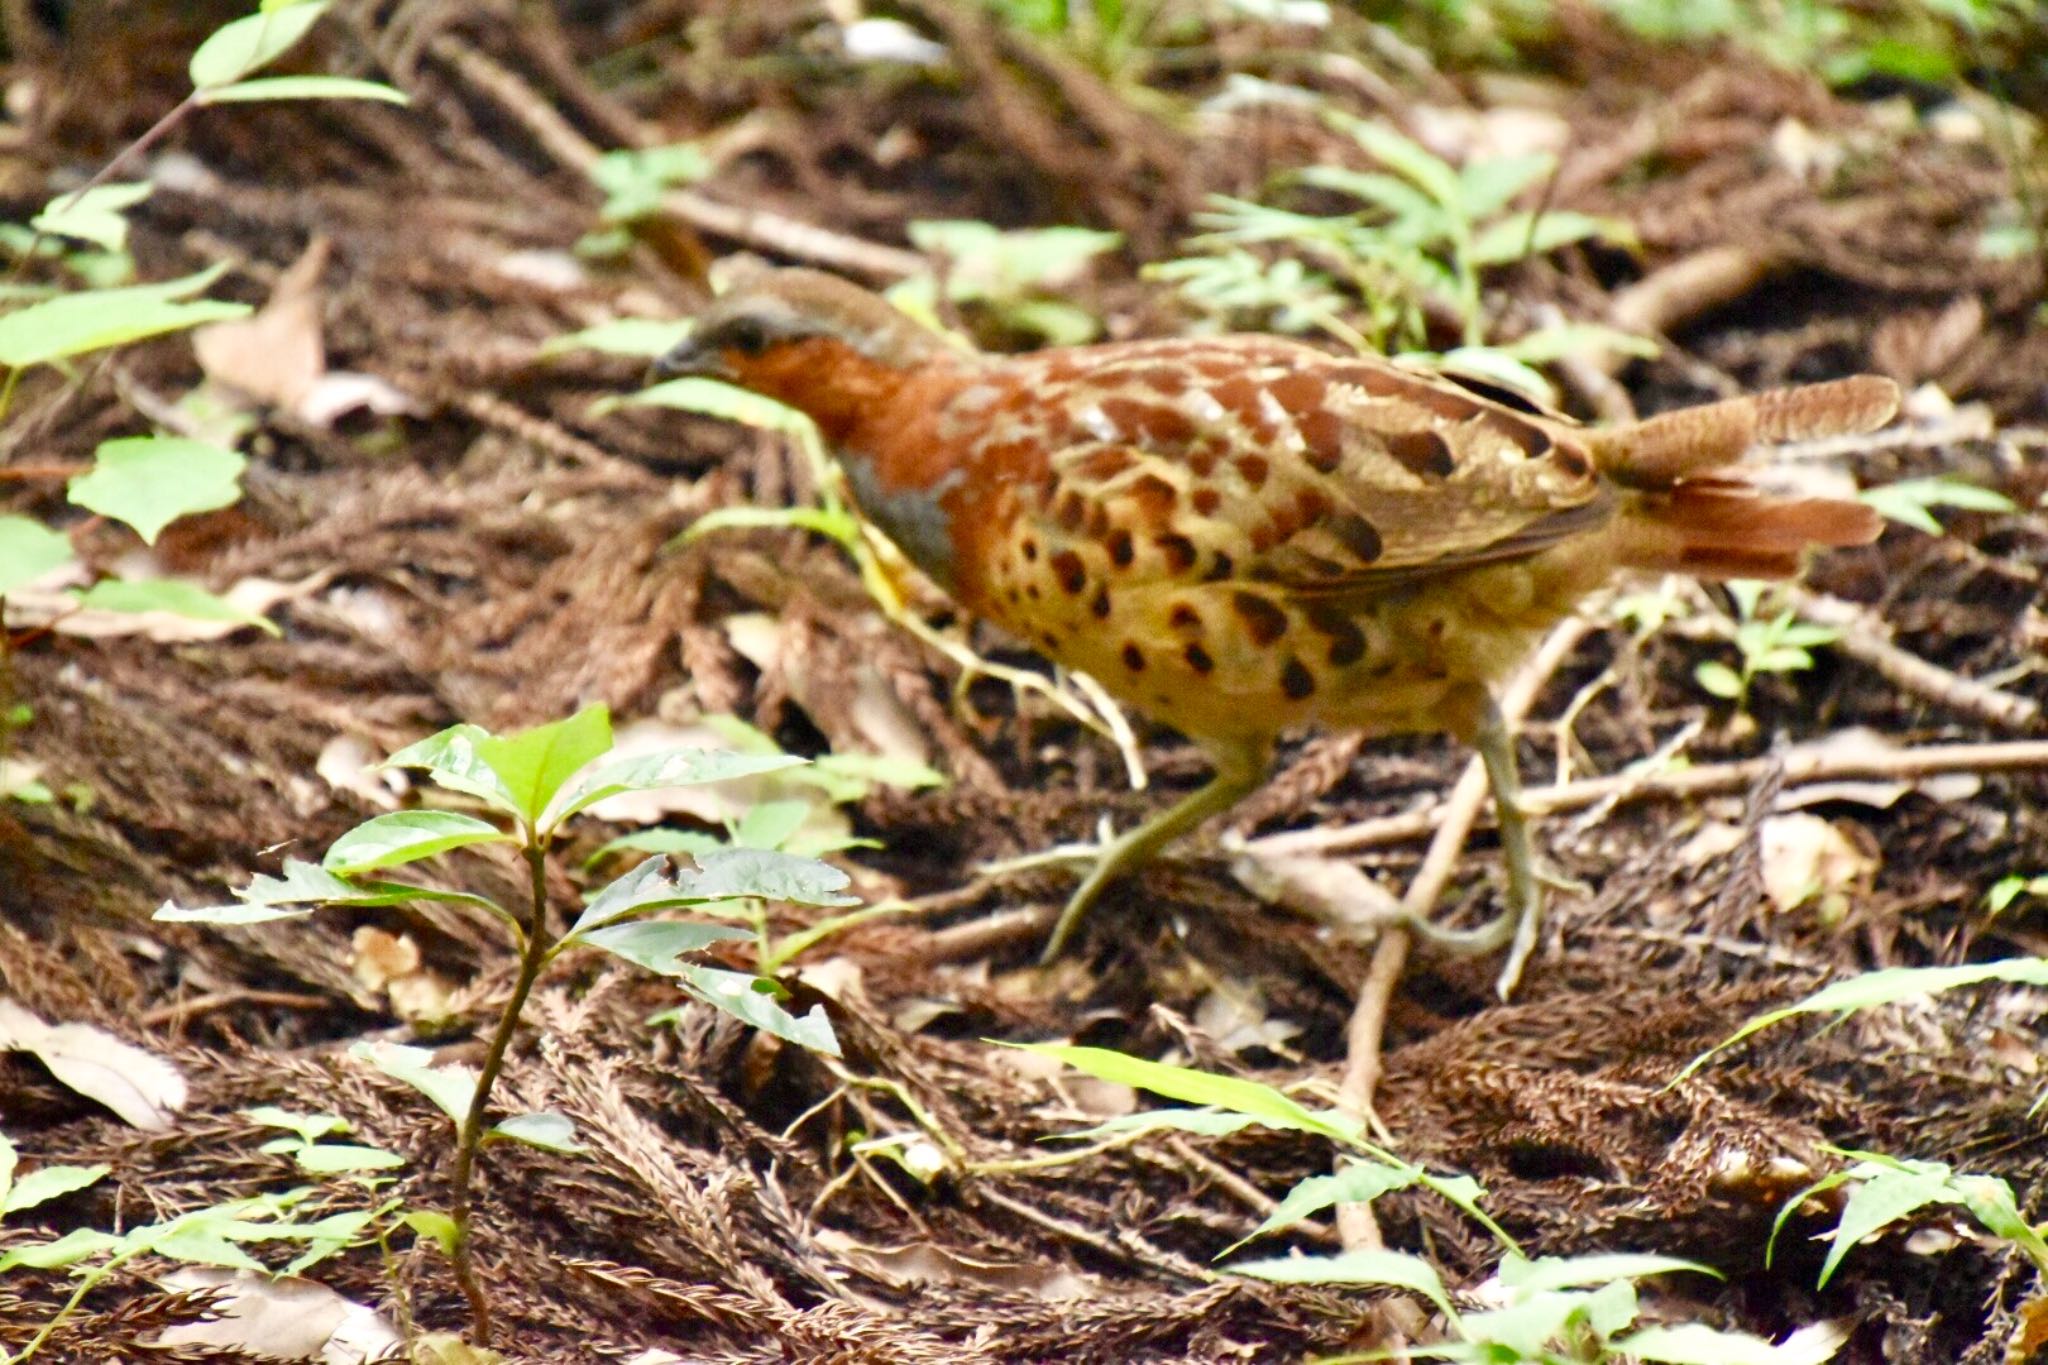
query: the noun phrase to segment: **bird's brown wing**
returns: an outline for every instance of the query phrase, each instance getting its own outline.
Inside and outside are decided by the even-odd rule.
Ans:
[[[1347,595],[1432,573],[1530,554],[1604,521],[1612,512],[1612,490],[1596,472],[1591,455],[1567,424],[1536,419],[1382,361],[1335,359],[1307,349],[1265,345],[1245,351],[1241,371],[1181,402],[1205,433],[1188,443],[1147,440],[1143,432],[1100,431],[1108,439],[1076,443],[1052,453],[1052,512],[1066,508],[1069,533],[1106,544],[1129,578],[1228,576],[1276,584],[1300,595]]]

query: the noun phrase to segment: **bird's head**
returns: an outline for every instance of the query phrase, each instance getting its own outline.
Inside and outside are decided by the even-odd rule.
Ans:
[[[653,372],[660,378],[700,376],[729,382],[804,410],[831,437],[857,419],[862,408],[883,399],[897,384],[931,360],[952,353],[945,341],[872,292],[834,276],[805,268],[760,269],[743,276],[699,314],[691,336],[657,361]]]

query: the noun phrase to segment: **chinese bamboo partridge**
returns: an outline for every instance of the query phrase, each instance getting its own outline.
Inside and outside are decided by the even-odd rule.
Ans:
[[[805,411],[839,457],[860,509],[955,600],[1200,744],[1216,764],[1211,783],[1110,845],[1069,902],[1046,951],[1055,953],[1106,883],[1258,786],[1280,732],[1310,723],[1382,733],[1446,730],[1479,747],[1500,812],[1511,907],[1481,944],[1515,942],[1510,975],[1533,944],[1540,896],[1516,799],[1514,760],[1489,690],[1582,597],[1626,569],[1677,570],[1712,578],[1791,576],[1808,547],[1869,543],[1880,520],[1859,502],[1770,496],[1735,467],[1754,444],[1875,428],[1894,413],[1898,391],[1887,379],[1860,377],[1724,401],[1601,430],[1530,414],[1378,359],[1336,355],[1265,335],[1127,342],[1000,357],[964,353],[864,289],[814,270],[758,271],[706,307],[691,338],[661,361],[660,372],[720,377]]]

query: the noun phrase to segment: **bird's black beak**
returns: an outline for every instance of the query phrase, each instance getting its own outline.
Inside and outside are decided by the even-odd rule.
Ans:
[[[686,339],[655,360],[651,368],[651,378],[658,381],[687,377],[711,378],[729,381],[735,377],[718,349],[702,346],[694,337]]]

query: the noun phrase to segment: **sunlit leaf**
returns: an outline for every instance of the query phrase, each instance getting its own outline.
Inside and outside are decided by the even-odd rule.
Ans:
[[[620,318],[550,339],[539,348],[539,355],[548,356],[578,349],[590,349],[605,353],[651,359],[665,354],[687,339],[693,328],[693,320],[664,320],[640,318]]]
[[[196,584],[181,579],[161,578],[142,580],[105,579],[76,595],[81,608],[134,615],[161,612],[197,620],[234,622],[254,627],[276,637],[282,631],[263,615],[246,610]]]
[[[679,955],[698,952],[717,942],[752,938],[750,931],[731,925],[704,922],[663,920],[608,924],[573,936],[578,940],[605,950],[646,969],[667,976],[680,976],[686,968]]]
[[[1359,1250],[1328,1257],[1294,1256],[1236,1263],[1226,1268],[1233,1273],[1278,1283],[1327,1285],[1354,1284],[1404,1289],[1422,1295],[1455,1324],[1460,1318],[1450,1301],[1436,1269],[1423,1258],[1399,1252]]]
[[[477,1076],[470,1068],[461,1066],[434,1066],[430,1050],[385,1042],[361,1041],[351,1045],[350,1055],[369,1064],[387,1076],[411,1086],[425,1096],[460,1126],[475,1095]]]
[[[198,102],[207,105],[231,103],[325,99],[360,99],[408,106],[411,97],[386,83],[357,78],[323,75],[294,75],[243,80],[226,85],[207,88],[198,92]]]
[[[163,527],[180,516],[232,506],[242,496],[239,480],[248,464],[244,455],[207,442],[180,437],[146,436],[109,440],[96,447],[94,467],[69,481],[69,496],[73,503],[130,525],[148,544],[153,544]]]
[[[192,53],[187,71],[195,88],[201,91],[228,85],[269,64],[301,40],[328,7],[327,0],[312,0],[252,14],[227,23],[215,31]]]
[[[587,1150],[577,1139],[573,1122],[564,1115],[550,1111],[521,1114],[509,1117],[490,1128],[488,1136],[517,1142],[540,1149],[563,1154],[578,1154]]]
[[[1311,1111],[1278,1090],[1264,1084],[1136,1058],[1110,1049],[1060,1044],[1007,1044],[1054,1058],[1098,1078],[1159,1094],[1188,1104],[1213,1107],[1250,1116],[1269,1127],[1315,1133],[1339,1142],[1351,1142],[1362,1130],[1362,1125]]]
[[[536,828],[542,828],[541,814],[571,775],[612,748],[612,733],[608,708],[596,703],[567,718],[504,737],[487,735],[475,741],[477,756],[497,774],[514,803],[514,809]]]
[[[110,183],[60,195],[29,221],[37,231],[90,242],[109,252],[120,252],[126,249],[130,225],[123,211],[147,198],[155,186],[146,181]]]
[[[341,875],[355,875],[382,868],[405,864],[468,845],[507,841],[510,837],[491,823],[454,812],[430,810],[408,810],[378,815],[342,835],[328,850],[321,864],[329,871]]]
[[[60,1165],[44,1166],[14,1180],[10,1186],[0,1181],[0,1216],[14,1214],[89,1187],[107,1175],[112,1168],[104,1163],[90,1166]]]
[[[29,518],[16,515],[0,515],[0,596],[42,577],[69,561],[74,556],[69,538]]]
[[[768,1034],[827,1055],[838,1057],[841,1051],[822,1006],[815,1004],[801,1017],[790,1014],[777,1000],[778,990],[773,983],[752,975],[683,963],[675,978],[694,997]],[[651,1023],[673,1022],[679,1015],[675,1010],[653,1016]]]
[[[664,789],[726,781],[804,765],[805,759],[779,753],[753,754],[707,749],[674,749],[616,759],[586,772],[560,791],[539,820],[541,830],[551,830],[571,816],[604,799],[629,792]]]
[[[165,283],[73,292],[0,316],[0,365],[15,368],[57,360],[215,321],[245,316],[252,311],[247,305],[209,300],[186,301],[188,296],[209,287],[227,269],[224,262],[192,275]]]

